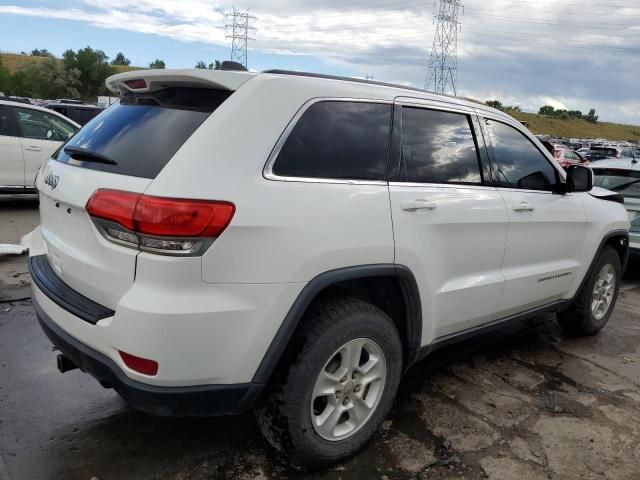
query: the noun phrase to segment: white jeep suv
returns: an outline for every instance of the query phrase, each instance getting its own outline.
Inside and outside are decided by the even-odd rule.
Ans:
[[[604,326],[612,312],[628,252],[629,219],[618,195],[604,190],[593,196],[591,170],[577,166],[565,173],[543,147],[519,122],[500,112],[475,103],[382,83],[281,71],[259,73],[197,70],[153,70],[112,75],[105,83],[122,98],[83,127],[43,166],[37,180],[42,224],[33,235],[30,253],[34,308],[45,332],[61,353],[58,357],[61,372],[78,367],[117,391],[134,408],[161,415],[236,414],[255,407],[259,424],[269,442],[298,466],[317,467],[343,459],[365,445],[390,410],[403,370],[444,344],[542,312],[557,312],[563,325],[578,334],[593,334]]]

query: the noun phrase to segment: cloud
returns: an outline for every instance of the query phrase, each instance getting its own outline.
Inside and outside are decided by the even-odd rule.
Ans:
[[[613,0],[608,7],[602,4],[582,5],[552,1],[524,2],[520,0],[465,0],[458,50],[459,93],[482,100],[494,98],[535,111],[545,102],[562,108],[587,110],[594,107],[604,120],[638,122],[637,83],[640,74],[640,7],[626,5],[622,0]],[[251,56],[265,54],[305,55],[315,57],[351,75],[374,74],[376,79],[418,86],[423,86],[435,28],[432,4],[415,0],[251,0],[254,30],[252,34],[256,39]],[[75,0],[66,3],[64,8],[10,5],[0,6],[0,15],[29,16],[80,21],[99,28],[120,29],[167,37],[182,42],[197,42],[228,47],[225,25],[233,1],[185,0]]]

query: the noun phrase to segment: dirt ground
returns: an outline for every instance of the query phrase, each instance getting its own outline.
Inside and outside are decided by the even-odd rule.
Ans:
[[[261,438],[251,413],[239,417],[175,419],[154,417],[129,409],[113,391],[103,389],[95,380],[77,370],[60,375],[55,368],[55,352],[37,324],[26,290],[29,282],[24,256],[0,258],[0,479],[26,480],[191,479],[255,479],[280,478],[349,479],[555,479],[640,479],[640,262],[632,263],[611,321],[599,335],[588,338],[566,338],[551,314],[520,325],[518,331],[495,333],[447,348],[412,368],[405,377],[390,417],[366,449],[351,460],[327,471],[308,474],[291,471],[277,460]],[[0,199],[0,243],[17,240],[37,224],[37,208],[34,199]]]

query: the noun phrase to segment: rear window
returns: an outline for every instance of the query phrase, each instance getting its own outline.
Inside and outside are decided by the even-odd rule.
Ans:
[[[113,173],[154,179],[178,150],[199,127],[209,115],[229,97],[232,92],[219,90],[175,87],[151,93],[128,94],[122,97],[119,103],[112,105],[90,121],[60,149],[53,155],[56,160],[81,167]],[[114,162],[110,164],[72,157],[64,151],[66,147],[74,147]]]
[[[277,176],[335,179],[372,180],[383,180],[385,176],[386,163],[391,121],[391,104],[342,101],[322,101],[314,104],[307,109],[289,135],[281,149],[272,170]]]

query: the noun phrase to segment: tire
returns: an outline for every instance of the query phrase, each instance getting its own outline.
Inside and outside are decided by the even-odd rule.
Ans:
[[[258,424],[265,438],[287,463],[295,467],[307,469],[322,468],[345,459],[360,450],[373,435],[389,412],[397,391],[402,371],[402,347],[398,331],[390,318],[377,307],[356,298],[341,296],[331,296],[314,303],[304,316],[302,326],[291,340],[289,348],[266,389],[256,409]],[[332,378],[344,377],[341,383],[330,383],[329,392],[336,385],[337,394],[317,395],[315,388],[321,391],[320,376],[323,372]],[[348,352],[356,352],[360,343],[362,352],[357,361],[360,366],[353,370],[352,379],[348,379],[349,372],[344,365],[348,364]],[[371,403],[368,414],[355,412],[365,412],[360,397]],[[376,375],[380,378],[371,382],[369,388],[362,384]],[[329,420],[337,418],[339,423],[332,429]],[[346,415],[339,413],[341,408],[350,409]],[[317,426],[326,413],[327,422]],[[367,375],[358,370],[369,368]],[[354,359],[359,355],[352,353]]]
[[[587,280],[572,305],[565,311],[558,313],[558,320],[565,330],[569,333],[583,336],[596,334],[606,325],[614,309],[618,294],[621,278],[621,260],[613,247],[606,246],[603,250]],[[603,288],[609,292],[603,297],[607,298],[611,295],[606,308],[603,306],[594,310],[594,304],[603,298],[602,294]],[[607,286],[601,275],[608,276],[607,271],[615,284]],[[600,292],[596,292],[597,284],[600,288]]]

